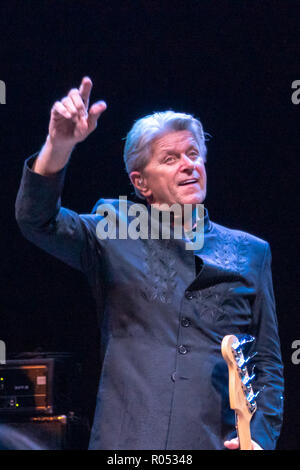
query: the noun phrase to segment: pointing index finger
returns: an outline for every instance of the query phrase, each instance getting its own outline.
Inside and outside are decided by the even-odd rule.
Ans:
[[[86,77],[83,78],[79,89],[79,92],[84,103],[86,107],[87,109],[89,104],[89,99],[91,91],[93,84],[90,78],[86,76]]]

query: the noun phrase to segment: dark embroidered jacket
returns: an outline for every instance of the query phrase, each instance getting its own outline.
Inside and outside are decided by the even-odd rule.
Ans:
[[[51,177],[44,177],[30,171],[34,156],[25,162],[23,175],[16,203],[16,217],[22,232],[32,242],[85,274],[89,281],[98,306],[102,340],[102,370],[90,443],[90,449],[223,449],[224,440],[235,435],[234,413],[229,409],[227,367],[221,355],[220,347],[223,336],[227,334],[250,334],[256,337],[256,342],[252,347],[258,352],[255,357],[256,373],[255,390],[266,386],[257,400],[258,409],[251,423],[252,438],[266,449],[274,449],[281,428],[283,405],[283,375],[271,274],[271,255],[268,243],[252,235],[223,227],[210,221],[207,212],[204,219],[205,237],[203,248],[195,253],[185,249],[184,240],[117,240],[100,240],[96,235],[96,227],[101,217],[97,214],[80,215],[59,205],[66,168]]]

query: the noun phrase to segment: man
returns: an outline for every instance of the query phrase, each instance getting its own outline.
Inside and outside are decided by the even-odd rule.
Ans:
[[[270,266],[271,256],[268,243],[244,232],[228,229],[210,221],[207,210],[201,220],[204,227],[204,247],[187,251],[185,242],[197,219],[182,220],[184,231],[182,239],[111,237],[97,237],[97,228],[103,219],[98,208],[108,202],[117,212],[116,222],[119,230],[123,219],[116,202],[99,200],[92,215],[80,215],[59,205],[66,168],[74,146],[83,140],[96,128],[98,119],[107,106],[102,100],[88,107],[92,81],[86,76],[78,89],[72,89],[65,98],[55,103],[52,109],[47,140],[41,151],[26,161],[16,204],[16,218],[24,235],[31,241],[75,268],[82,270],[88,278],[98,304],[101,330],[102,370],[90,443],[92,449],[238,449],[233,412],[229,407],[227,366],[221,355],[221,340],[227,334],[252,334],[256,339],[256,390],[265,387],[257,400],[258,409],[251,422],[253,449],[275,449],[282,421],[283,376]],[[127,136],[124,154],[126,167],[137,194],[144,199],[150,216],[150,208],[173,205],[198,207],[206,197],[205,140],[201,123],[189,115],[167,112],[152,115],[137,121]]]

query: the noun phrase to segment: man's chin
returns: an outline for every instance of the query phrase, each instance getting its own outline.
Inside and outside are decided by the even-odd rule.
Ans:
[[[192,205],[194,206],[198,204],[202,204],[204,202],[205,198],[205,196],[198,196],[194,195],[194,196],[187,197],[182,199],[183,200],[179,203],[184,206],[185,205]]]

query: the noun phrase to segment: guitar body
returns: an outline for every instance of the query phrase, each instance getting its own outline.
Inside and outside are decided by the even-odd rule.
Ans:
[[[229,380],[229,396],[230,408],[234,410],[236,415],[236,427],[240,445],[240,450],[251,450],[252,448],[250,426],[250,422],[253,415],[256,410],[256,404],[254,400],[255,396],[250,382],[253,377],[249,377],[248,371],[246,366],[247,360],[245,360],[241,347],[243,343],[239,341],[237,337],[233,335],[227,335],[222,339],[221,349],[222,355],[228,366]],[[252,341],[252,338],[243,342]]]

